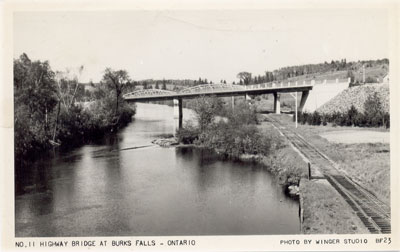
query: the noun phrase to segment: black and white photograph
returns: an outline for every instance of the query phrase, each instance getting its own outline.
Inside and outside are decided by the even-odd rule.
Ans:
[[[9,182],[14,186],[7,192],[12,199],[13,230],[7,230],[15,239],[77,237],[120,237],[112,241],[112,247],[164,246],[195,247],[196,239],[172,239],[168,237],[231,237],[276,236],[294,238],[298,235],[347,235],[348,240],[324,239],[321,244],[362,244],[368,242],[354,235],[378,235],[383,243],[394,242],[391,236],[396,226],[392,221],[393,199],[399,191],[393,191],[393,160],[392,113],[391,99],[393,70],[392,39],[398,37],[398,31],[393,29],[393,15],[387,7],[360,8],[355,6],[316,8],[308,5],[302,8],[279,7],[271,8],[195,8],[25,9],[13,11],[11,19],[12,68],[10,88],[12,92],[11,117],[13,142]],[[281,240],[276,244],[290,245],[297,242]],[[161,242],[145,237],[167,237]],[[56,241],[42,246],[59,246]],[[369,241],[378,247],[378,238]]]

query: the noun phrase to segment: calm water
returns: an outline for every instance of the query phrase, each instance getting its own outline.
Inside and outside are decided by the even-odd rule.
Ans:
[[[163,148],[150,144],[159,134],[170,134],[174,132],[173,108],[167,106],[150,104],[138,104],[137,111],[134,122],[114,136],[107,138],[95,145],[85,145],[70,151],[60,151],[48,158],[38,161],[31,166],[25,176],[18,178],[16,202],[15,201],[16,236],[102,236],[143,235],[225,235],[248,234],[290,234],[299,233],[298,203],[285,196],[282,189],[271,174],[262,167],[257,165],[224,160],[208,151],[186,148]],[[185,110],[184,118],[190,117],[190,111]]]

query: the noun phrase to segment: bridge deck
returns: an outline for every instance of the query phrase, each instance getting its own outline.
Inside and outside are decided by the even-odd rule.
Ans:
[[[133,93],[124,95],[124,99],[131,102],[142,101],[172,100],[173,99],[186,99],[195,98],[201,96],[211,96],[226,97],[248,95],[258,95],[272,93],[299,92],[311,90],[313,88],[313,84],[309,84],[301,83],[303,84],[291,83],[264,83],[266,84],[261,84],[245,86],[229,85],[224,86],[220,85],[213,89],[203,89],[199,88],[200,86],[195,87],[176,93],[172,92],[155,94],[145,94],[137,95]]]

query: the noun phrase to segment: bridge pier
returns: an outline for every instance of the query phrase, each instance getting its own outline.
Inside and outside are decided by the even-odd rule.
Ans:
[[[274,97],[274,113],[279,114],[280,114],[280,94],[277,92],[275,92],[273,93]]]
[[[303,91],[302,94],[299,107],[298,106],[298,111],[303,112],[303,109],[307,99],[309,95],[309,91]]]
[[[174,109],[174,118],[178,118],[178,121],[179,129],[181,129],[183,125],[183,103],[182,99],[173,99]]]
[[[231,100],[232,112],[234,110],[235,102],[234,96],[231,96]]]

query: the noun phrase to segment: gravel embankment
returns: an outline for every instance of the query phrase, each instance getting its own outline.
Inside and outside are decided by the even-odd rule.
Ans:
[[[389,83],[382,83],[380,84],[367,84],[360,86],[352,87],[344,90],[331,100],[322,106],[316,111],[326,114],[330,114],[334,112],[347,112],[353,104],[357,110],[364,113],[364,104],[367,99],[367,97],[375,92],[377,92],[385,112],[389,112],[389,108],[390,104],[389,99]]]

